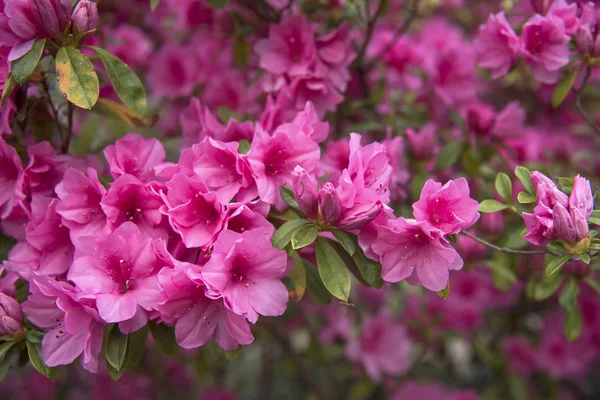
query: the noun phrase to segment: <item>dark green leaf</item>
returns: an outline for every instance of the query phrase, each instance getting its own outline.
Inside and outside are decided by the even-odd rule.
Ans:
[[[452,141],[444,146],[438,154],[436,162],[436,170],[443,171],[453,166],[459,158],[463,149],[463,142],[457,141]]]
[[[309,223],[296,230],[292,235],[291,241],[292,247],[295,250],[305,247],[313,243],[317,238],[319,232],[315,225]]]
[[[3,355],[5,356],[0,356],[0,381],[1,383],[8,372],[13,361],[17,358],[19,354],[19,350],[15,347],[12,348]]]
[[[19,342],[13,341],[9,342],[7,342],[0,344],[0,358],[2,358],[12,347],[18,343]]]
[[[60,90],[72,104],[85,109],[90,109],[96,104],[99,94],[99,82],[98,77],[90,60],[83,54],[79,50],[69,46],[60,48],[56,56],[56,66],[58,86]]]
[[[106,348],[106,357],[107,361],[114,369],[119,370],[123,368],[127,352],[128,344],[128,335],[124,335],[119,331],[118,327],[114,327],[111,331],[108,340]]]
[[[437,295],[444,300],[447,300],[449,296],[450,292],[450,282],[449,280],[446,286],[443,290],[436,292]]]
[[[280,194],[283,201],[287,204],[293,209],[301,212],[298,204],[296,200],[295,199],[294,193],[292,189],[286,186],[280,186]]]
[[[225,8],[228,2],[228,0],[206,0],[207,2],[212,8],[220,10]]]
[[[135,370],[144,356],[148,333],[148,326],[145,326],[137,331],[129,334],[126,359],[124,365],[127,369],[131,370]]]
[[[294,266],[288,277],[291,281],[293,286],[289,291],[289,296],[292,301],[299,302],[302,298],[306,290],[307,284],[307,278],[303,259],[299,256],[297,252],[292,250],[290,253],[290,255],[294,261]]]
[[[351,284],[350,276],[343,261],[327,241],[326,239],[318,238],[316,242],[316,251],[318,271],[323,283],[332,295],[344,301],[348,301]]]
[[[545,269],[545,277],[548,278],[557,273],[560,269],[566,262],[572,258],[571,254],[559,256],[550,255],[546,258],[548,259]]]
[[[40,343],[34,343],[27,341],[26,344],[30,362],[35,369],[44,376],[49,377],[51,373],[50,368],[45,365],[41,358],[40,349]]]
[[[347,252],[350,256],[354,255],[356,248],[356,240],[352,234],[343,231],[337,230],[330,231],[333,235]]]
[[[160,2],[160,0],[150,0],[151,10],[154,11],[159,4]]]
[[[522,166],[517,166],[515,169],[515,175],[519,180],[522,184],[527,193],[534,194],[535,194],[535,192],[531,179],[531,171],[528,169]]]
[[[380,263],[370,259],[365,255],[360,247],[357,247],[355,252],[353,258],[362,276],[369,286],[377,288],[381,288],[383,285],[383,280],[381,277],[381,265]]]
[[[530,280],[527,286],[527,293],[528,297],[538,301],[542,301],[547,299],[555,293],[562,283],[563,279],[562,275],[556,274],[540,282],[535,281],[534,279]]]
[[[507,204],[512,204],[512,183],[509,176],[503,172],[497,174],[495,181],[495,188],[498,193]]]
[[[117,381],[121,378],[124,373],[126,369],[124,368],[120,370],[117,370],[107,363],[107,370],[112,379],[116,382]]]
[[[179,347],[176,342],[175,338],[174,329],[170,327],[163,323],[157,323],[153,321],[149,323],[150,331],[153,339],[159,349],[164,353],[169,355],[173,355],[177,353]]]
[[[580,68],[580,66],[577,66],[570,71],[557,85],[554,91],[552,98],[552,105],[555,109],[559,107],[570,92]]]
[[[295,220],[291,220],[285,223],[277,230],[273,236],[272,241],[273,246],[280,249],[284,249],[291,240],[293,235],[295,231],[299,229],[303,226],[309,223],[306,219],[296,219]]]
[[[428,178],[429,175],[423,172],[419,172],[414,175],[413,175],[411,183],[411,198],[415,201],[419,199],[424,184]]]
[[[510,208],[510,206],[506,204],[503,204],[493,199],[486,199],[480,203],[479,210],[480,212],[487,213],[495,212],[503,210]]]
[[[34,43],[31,49],[24,55],[18,59],[13,61],[11,65],[12,67],[12,75],[16,82],[22,85],[27,81],[37,66],[39,62],[46,43],[46,39],[37,39]]]
[[[588,219],[589,224],[600,225],[600,210],[594,210],[591,215]]]
[[[107,71],[110,80],[117,95],[125,105],[141,117],[147,116],[147,102],[145,89],[141,81],[134,71],[116,56],[99,47],[89,46],[99,55]]]
[[[563,288],[559,297],[559,303],[565,312],[565,325],[564,327],[565,335],[569,341],[574,341],[580,335],[582,327],[582,320],[581,313],[577,299],[579,292],[579,286],[575,280],[571,279]]]
[[[29,341],[33,343],[41,343],[43,339],[44,335],[44,333],[38,331],[30,330],[27,332],[26,339]]]
[[[11,73],[7,79],[4,85],[0,102],[0,106],[3,106],[7,98],[10,96],[17,84]]]
[[[240,35],[237,35],[234,40],[233,45],[233,52],[235,64],[239,67],[243,67],[247,65],[249,56],[250,56],[252,49],[250,45],[245,37]]]
[[[314,265],[307,260],[303,259],[304,266],[305,268],[307,288],[316,299],[325,304],[330,304],[332,300],[331,295],[325,286],[324,286],[317,269]]]

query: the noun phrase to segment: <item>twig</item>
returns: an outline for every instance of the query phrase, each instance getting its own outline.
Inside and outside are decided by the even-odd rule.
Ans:
[[[368,47],[371,41],[377,21],[381,15],[383,11],[386,0],[380,0],[376,11],[373,17],[368,17],[367,25],[367,29],[364,41],[357,54],[357,56],[353,64],[356,67],[360,67],[365,54]],[[366,10],[367,16],[369,15],[368,7]]]
[[[408,10],[408,14],[404,22],[396,31],[393,38],[374,56],[369,64],[369,66],[388,52],[394,47],[399,39],[407,32],[415,18],[417,17],[419,5],[420,0],[413,0]]]
[[[280,22],[281,18],[281,14],[274,9],[266,0],[235,0],[235,2],[244,7],[254,12],[258,16],[266,21],[276,23]]]
[[[584,78],[582,83],[579,89],[573,90],[576,95],[575,105],[579,113],[583,118],[589,127],[593,129],[596,134],[600,135],[600,128],[596,122],[586,111],[581,103],[581,99],[583,91],[587,84],[591,76],[591,67],[587,66]]]
[[[461,231],[461,235],[462,234],[488,247],[498,251],[511,254],[532,255],[537,255],[549,253],[556,255],[562,255],[549,249],[543,250],[519,250],[502,247],[493,244],[485,240],[475,236],[465,231]]]

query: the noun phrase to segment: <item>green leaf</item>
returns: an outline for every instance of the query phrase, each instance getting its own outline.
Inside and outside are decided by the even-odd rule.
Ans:
[[[135,128],[143,128],[150,127],[155,121],[156,119],[148,120],[140,116],[122,104],[105,98],[99,98],[97,102],[92,109],[93,112],[103,116],[120,120],[129,126]],[[112,132],[114,136],[116,132]]]
[[[238,152],[240,154],[246,154],[249,152],[251,145],[249,141],[244,139],[239,141]]]
[[[15,358],[18,358],[19,351],[16,347],[12,347],[14,348],[8,350],[4,355],[5,356],[0,356],[0,381],[1,383],[8,372],[12,363]]]
[[[0,344],[0,358],[2,358],[12,347],[18,343],[19,342],[13,341],[9,342],[7,342]]]
[[[585,280],[584,280],[586,284],[596,291],[597,294],[600,295],[600,283],[599,283],[595,281],[590,278],[585,278]]]
[[[90,110],[98,100],[99,94],[99,82],[98,77],[90,60],[83,54],[79,50],[69,46],[60,48],[56,56],[56,66],[58,86],[60,90],[72,104],[82,108]]]
[[[212,8],[221,10],[225,8],[228,2],[228,0],[206,0],[206,1]]]
[[[552,98],[552,106],[557,109],[563,102],[569,93],[570,92],[580,68],[580,66],[577,66],[570,71],[557,85],[554,91]]]
[[[591,215],[588,219],[589,224],[600,225],[600,210],[594,210]]]
[[[49,367],[45,365],[41,358],[40,349],[40,343],[34,343],[27,341],[26,343],[29,359],[32,365],[38,372],[47,377],[50,377],[51,371]]]
[[[287,204],[293,209],[299,212],[301,212],[301,210],[296,200],[295,199],[294,193],[292,189],[286,186],[280,186],[279,190],[282,200]]]
[[[233,45],[233,53],[235,64],[239,67],[243,67],[247,65],[249,57],[251,54],[252,49],[250,45],[245,37],[240,35],[237,35],[234,40]]]
[[[496,200],[492,199],[486,199],[480,203],[479,210],[480,212],[487,213],[495,212],[503,210],[510,208],[510,205],[504,204],[501,203]]]
[[[436,170],[443,171],[449,168],[454,165],[459,158],[462,152],[463,148],[463,142],[457,141],[452,141],[444,146],[438,154],[436,162]]]
[[[506,263],[502,262],[498,262],[494,260],[487,260],[486,264],[492,271],[500,276],[504,280],[509,283],[513,284],[518,282],[518,279],[515,273]]]
[[[295,250],[305,247],[313,243],[317,239],[319,231],[314,224],[310,223],[305,225],[294,231],[292,235],[291,240],[292,248]]]
[[[565,312],[565,324],[564,329],[565,335],[569,341],[574,341],[580,335],[582,327],[582,316],[577,298],[579,294],[579,286],[575,280],[571,279],[563,288],[559,297],[559,303]]]
[[[110,80],[114,89],[118,96],[125,105],[140,116],[144,118],[147,114],[147,106],[146,91],[140,79],[130,67],[117,57],[101,48],[92,46],[87,46],[95,51],[101,59],[107,71]]]
[[[291,251],[290,255],[294,261],[294,266],[288,277],[292,281],[293,288],[289,290],[289,296],[292,301],[298,302],[301,300],[305,293],[307,285],[307,279],[304,262],[303,261],[296,251]]]
[[[509,176],[503,172],[497,174],[495,181],[495,186],[496,190],[500,196],[504,199],[507,204],[512,204],[512,183]]]
[[[157,323],[154,321],[150,321],[149,326],[150,332],[154,341],[159,349],[164,353],[170,355],[174,355],[178,352],[179,347],[176,342],[175,338],[174,329],[170,327],[163,323]]]
[[[353,258],[362,276],[369,286],[377,288],[381,288],[383,285],[383,280],[381,277],[381,265],[380,263],[370,259],[365,255],[360,247],[357,247],[355,252]]]
[[[350,293],[351,282],[349,273],[344,263],[340,257],[326,240],[322,238],[317,238],[316,245],[316,254],[318,270],[323,283],[332,295],[344,301],[348,301]]]
[[[128,345],[129,335],[125,335],[120,332],[118,327],[114,326],[109,335],[108,340],[106,347],[106,358],[108,363],[115,369],[119,371],[123,368],[127,351]]]
[[[528,204],[536,202],[536,196],[532,194],[524,192],[520,192],[518,195],[517,199],[520,204]]]
[[[295,231],[299,229],[303,226],[309,223],[306,219],[296,219],[295,220],[291,220],[285,223],[277,230],[273,236],[272,241],[273,246],[280,249],[284,249],[291,240],[293,235]]]
[[[528,169],[522,166],[517,166],[514,171],[515,175],[519,180],[521,182],[527,193],[534,194],[535,194],[535,192],[531,179],[531,171]]]
[[[450,282],[449,280],[446,286],[443,290],[436,292],[437,295],[444,300],[447,300],[449,296],[450,292]]]
[[[586,253],[578,255],[578,257],[579,259],[587,264],[589,264],[591,260],[590,255]]]
[[[3,106],[7,98],[10,96],[17,84],[11,73],[7,79],[4,85],[0,102],[0,106]]]
[[[130,370],[135,370],[144,356],[148,333],[149,330],[147,325],[138,330],[138,331],[128,334],[128,342],[126,358],[124,366]]]
[[[559,273],[538,283],[535,279],[531,279],[528,283],[526,290],[526,293],[528,297],[537,301],[542,301],[547,299],[553,295],[559,288],[563,281],[563,277]]]
[[[548,278],[552,276],[559,271],[562,266],[569,260],[573,257],[570,253],[566,255],[558,256],[550,255],[547,257],[548,261],[545,268],[545,277]]]
[[[109,375],[115,382],[119,380],[121,378],[124,373],[126,369],[124,368],[120,370],[117,370],[109,364],[107,362],[107,370],[109,374]]]
[[[150,2],[151,10],[154,11],[159,4],[160,2],[160,0],[150,0]]]
[[[428,178],[428,175],[421,171],[413,175],[411,183],[411,198],[415,201],[419,199],[424,184]]]
[[[41,343],[43,339],[44,335],[44,333],[39,331],[29,330],[26,335],[26,339],[31,342],[34,343]]]
[[[16,82],[22,85],[27,81],[37,66],[41,58],[41,56],[45,47],[46,39],[39,39],[34,42],[31,49],[26,54],[12,62],[11,67],[12,75]]]
[[[347,252],[350,256],[354,255],[356,248],[356,240],[353,235],[343,231],[337,230],[332,230],[331,232],[333,235]]]
[[[308,260],[302,259],[306,275],[306,279],[307,287],[311,294],[318,300],[324,304],[330,304],[332,300],[332,296],[324,285],[321,279],[318,271],[316,267],[310,262]]]

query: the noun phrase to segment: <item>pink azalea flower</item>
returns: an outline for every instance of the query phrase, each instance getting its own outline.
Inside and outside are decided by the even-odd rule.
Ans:
[[[148,321],[147,312],[156,309],[159,293],[157,278],[159,263],[152,244],[152,238],[142,233],[138,227],[131,222],[125,222],[109,235],[92,243],[87,243],[78,248],[79,252],[68,274],[68,278],[86,295],[96,299],[96,304],[100,317],[108,323],[123,322],[137,318],[141,319],[132,330],[120,328],[125,333],[137,330]]]
[[[32,212],[30,221],[26,227],[26,239],[28,244],[40,252],[39,266],[36,272],[43,275],[61,275],[67,272],[73,260],[74,247],[70,239],[69,229],[63,225],[61,217],[56,211],[58,199],[38,195],[34,197],[31,203],[31,208]]]
[[[322,119],[328,111],[334,111],[344,98],[340,92],[335,88],[330,80],[321,77],[313,73],[294,78],[291,82],[283,87],[278,95],[278,100],[287,105],[291,111],[297,112],[303,110],[305,105],[309,101],[313,103],[318,117]]]
[[[479,65],[492,70],[492,78],[497,79],[507,74],[509,70],[516,61],[521,51],[523,44],[506,19],[503,11],[498,13],[489,15],[486,23],[480,26],[478,35],[475,41],[475,48],[479,57]]]
[[[505,340],[502,345],[503,350],[508,360],[510,369],[521,376],[529,376],[535,369],[537,364],[536,353],[535,349],[526,341],[522,338],[517,336],[510,337]]]
[[[463,261],[456,251],[442,236],[442,232],[432,227],[425,221],[419,222],[401,218],[390,221],[389,226],[380,226],[378,230],[377,241],[372,244],[372,250],[379,255],[382,266],[382,278],[389,282],[398,282],[406,279],[411,284],[420,284],[431,291],[440,291],[446,287],[449,277],[449,270],[462,269]]]
[[[270,205],[259,200],[257,201],[244,204],[240,203],[230,203],[227,207],[227,218],[224,229],[235,232],[241,233],[245,231],[260,228],[266,228],[273,234],[275,230],[274,226],[266,219],[270,209]]]
[[[565,33],[568,35],[574,35],[577,31],[580,24],[579,19],[577,16],[578,12],[578,8],[577,4],[573,3],[568,4],[565,0],[554,0],[548,9],[548,14],[559,19],[563,22],[565,29]]]
[[[406,129],[406,136],[409,149],[412,154],[418,159],[423,160],[427,160],[437,153],[439,146],[437,143],[437,127],[434,123],[428,122],[418,131],[411,128]]]
[[[201,277],[209,287],[216,294],[223,297],[226,306],[235,313],[243,316],[253,323],[257,321],[258,315],[271,316],[281,315],[285,311],[288,299],[288,290],[280,280],[286,272],[287,266],[287,256],[284,251],[274,248],[271,243],[271,231],[261,228],[253,230],[246,231],[241,234],[229,231],[223,231],[215,243],[210,261],[202,268]]]
[[[191,94],[198,83],[198,76],[196,72],[198,68],[196,58],[190,55],[190,49],[178,44],[167,44],[160,49],[153,57],[153,61],[150,65],[148,81],[151,85],[152,91],[156,97],[165,97],[169,99],[174,99],[187,96]]]
[[[5,218],[10,212],[14,206],[20,199],[19,192],[19,187],[23,185],[19,183],[23,177],[23,167],[20,159],[15,149],[8,145],[0,136],[0,218]]]
[[[60,200],[56,206],[56,211],[62,218],[62,223],[69,229],[69,233],[72,241],[76,242],[79,237],[86,236],[102,236],[109,233],[109,229],[107,223],[107,218],[100,204],[102,197],[106,194],[106,190],[99,180],[95,169],[89,168],[86,175],[76,169],[70,168],[64,174],[63,181],[56,186],[55,190]]]
[[[298,113],[294,119],[290,123],[285,123],[279,126],[276,131],[281,131],[288,132],[300,130],[308,137],[318,143],[324,142],[327,138],[329,134],[330,127],[328,122],[321,122],[318,117],[312,102],[308,101],[305,105],[304,110]]]
[[[191,176],[182,171],[176,174],[166,185],[168,190],[162,196],[165,204],[161,209],[162,213],[168,216],[171,227],[181,235],[184,244],[189,248],[199,247],[206,249],[210,247],[223,228],[226,216],[224,206],[218,201],[216,192],[210,192],[204,182],[197,177]]]
[[[479,203],[470,197],[470,192],[468,183],[465,178],[460,178],[455,180],[451,180],[442,186],[442,184],[431,179],[426,182],[421,192],[419,201],[413,204],[413,212],[417,221],[427,221],[430,225],[439,229],[445,234],[453,234],[469,228],[478,220],[480,215],[478,211]]]
[[[144,232],[154,237],[165,237],[166,232],[162,224],[162,215],[159,208],[164,204],[160,196],[149,187],[133,176],[124,174],[114,181],[102,200],[101,205],[102,209],[106,215],[111,229],[115,229],[126,221],[132,221]]]
[[[159,274],[159,283],[161,287],[161,300],[158,309],[165,320],[174,320],[176,340],[181,347],[188,349],[200,347],[212,339],[218,343],[223,350],[233,350],[241,344],[250,344],[254,340],[247,322],[243,317],[234,313],[225,307],[222,299],[212,299],[206,296],[204,283],[198,279],[193,280],[188,277],[183,269],[177,269],[163,268]],[[191,264],[188,268],[195,268]]]
[[[554,17],[543,17],[539,15],[535,15],[524,24],[521,36],[524,44],[524,52],[526,60],[531,67],[534,77],[539,81],[546,84],[552,84],[557,82],[560,77],[560,69],[569,63],[569,50],[568,46],[569,38],[566,34],[564,25],[562,21]]]
[[[248,160],[255,178],[259,196],[262,201],[275,205],[279,209],[283,209],[285,206],[279,195],[279,185],[292,186],[292,172],[298,164],[310,172],[315,171],[320,155],[319,146],[302,132],[296,129],[289,131],[279,129],[271,136],[261,129],[257,127],[248,156]]]
[[[219,141],[227,142],[243,140],[251,140],[253,135],[253,124],[249,121],[239,122],[234,119],[230,119],[227,126],[223,126],[206,106],[202,104],[198,98],[192,98],[190,104],[179,117],[183,132],[182,148],[187,148],[209,137]]]
[[[41,344],[41,356],[45,364],[51,367],[70,364],[80,355],[82,366],[90,372],[97,372],[99,368],[99,355],[101,351],[103,334],[103,324],[94,306],[93,300],[79,298],[79,294],[74,287],[65,282],[58,282],[46,277],[39,276],[33,279],[30,283],[31,294],[23,306],[29,320],[37,326],[46,331]]]
[[[63,158],[59,156],[49,142],[43,141],[29,147],[28,150],[29,162],[24,171],[23,182],[23,192],[29,197],[35,194],[39,194],[47,196],[53,196],[55,186],[61,181],[67,166]]]
[[[317,67],[318,73],[328,78],[338,90],[344,92],[350,79],[349,67],[356,55],[352,48],[350,37],[350,29],[346,23],[342,23],[339,27],[325,34],[316,38],[317,53],[319,61]]]
[[[239,202],[249,201],[257,197],[256,189],[248,161],[237,152],[239,144],[234,142],[226,143],[207,137],[199,143],[184,151],[180,158],[179,164],[193,171],[197,176],[201,177],[209,190],[215,192],[218,200],[223,204],[229,203],[235,197]]]
[[[151,40],[142,30],[135,26],[127,24],[121,24],[114,28],[108,28],[105,35],[105,25],[102,26],[103,39],[107,40],[106,50],[120,59],[133,69],[148,66],[154,46]]]
[[[344,169],[348,168],[350,153],[349,140],[341,139],[343,140],[331,141],[327,141],[326,145],[326,149],[320,160],[320,167],[327,176],[329,181],[334,182],[338,182]]]
[[[274,74],[286,74],[292,77],[306,75],[316,60],[316,49],[314,33],[314,27],[309,24],[304,15],[299,15],[293,17],[285,18],[280,24],[271,24],[269,28],[269,37],[256,42],[255,49],[259,56],[259,63],[260,67]]]
[[[111,175],[116,179],[125,174],[134,176],[144,182],[151,180],[154,175],[154,167],[165,161],[165,151],[160,141],[154,138],[143,138],[139,133],[129,133],[122,138],[116,141],[115,144],[107,146],[104,150],[104,154],[108,162]]]
[[[397,376],[407,371],[410,366],[410,353],[411,345],[406,330],[403,325],[391,320],[390,316],[383,312],[376,316],[365,318],[359,338],[349,342],[346,352],[347,357],[356,362],[362,362],[368,376],[375,382],[380,382],[384,374],[389,374],[393,376]]]

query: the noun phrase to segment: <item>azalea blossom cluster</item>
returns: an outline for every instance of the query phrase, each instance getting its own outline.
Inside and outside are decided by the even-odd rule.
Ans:
[[[469,1],[379,0],[366,2],[331,0],[135,0],[131,2],[79,0],[0,0],[0,315],[0,381],[9,398],[92,394],[99,398],[155,398],[196,395],[205,398],[372,398],[474,400],[480,398],[594,398],[600,390],[592,377],[600,359],[599,212],[594,202],[600,171],[597,105],[599,9],[595,2],[564,0]]]

